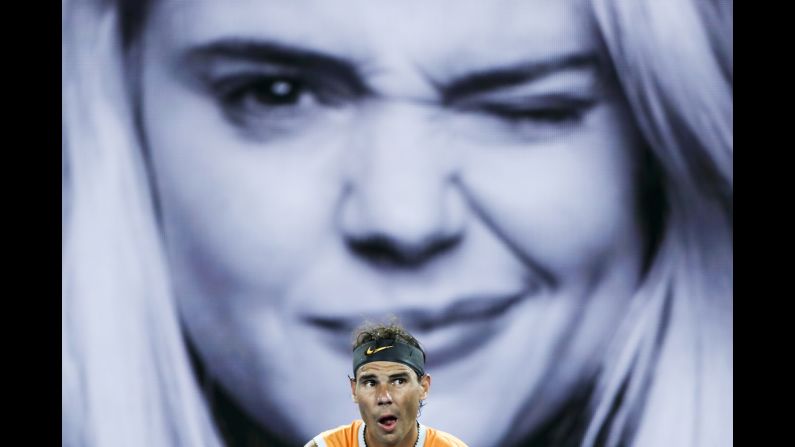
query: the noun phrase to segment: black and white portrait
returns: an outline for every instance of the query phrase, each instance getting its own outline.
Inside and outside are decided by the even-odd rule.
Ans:
[[[419,420],[455,434],[472,447],[574,446],[697,447],[733,445],[732,317],[733,309],[733,0],[63,0],[62,435],[63,446],[298,446],[320,431],[358,418],[349,387],[353,330],[363,322],[396,319],[421,340],[434,385]]]

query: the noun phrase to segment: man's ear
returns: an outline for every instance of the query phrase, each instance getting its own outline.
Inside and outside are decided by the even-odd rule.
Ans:
[[[353,378],[349,377],[351,389],[351,394],[352,400],[353,402],[358,404],[358,400],[356,394],[356,382],[355,378]]]
[[[431,384],[431,378],[430,374],[426,374],[421,378],[420,382],[420,386],[424,389],[423,390],[421,397],[422,400],[425,400],[428,396]]]

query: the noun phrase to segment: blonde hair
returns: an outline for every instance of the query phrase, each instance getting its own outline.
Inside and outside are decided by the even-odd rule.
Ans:
[[[122,446],[221,445],[192,373],[176,315],[143,161],[135,139],[124,79],[116,10],[100,2],[64,0],[62,41],[64,197],[62,263],[62,440],[66,446]]]
[[[684,0],[592,0],[595,18],[625,94],[661,170],[667,207],[665,226],[647,274],[616,337],[599,380],[583,445],[701,446],[732,445],[732,129],[731,2]],[[86,0],[63,0],[63,123],[62,420],[63,446],[221,445],[219,435],[193,375],[173,299],[144,160],[137,142],[125,79],[119,4]]]
[[[692,446],[732,446],[733,397],[732,349],[733,271],[732,227],[733,212],[733,143],[731,1],[656,0],[592,0],[595,18],[625,94],[663,174],[663,187],[667,205],[665,229],[651,268],[616,339],[612,353],[606,359],[604,372],[600,379],[592,417],[583,445]]]

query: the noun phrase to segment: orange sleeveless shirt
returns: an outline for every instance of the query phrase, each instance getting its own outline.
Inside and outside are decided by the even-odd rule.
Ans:
[[[364,431],[365,425],[362,420],[355,420],[349,425],[344,425],[321,433],[312,439],[317,447],[365,447],[364,440]],[[417,443],[417,447],[468,447],[466,444],[457,438],[445,432],[419,424],[419,438]]]

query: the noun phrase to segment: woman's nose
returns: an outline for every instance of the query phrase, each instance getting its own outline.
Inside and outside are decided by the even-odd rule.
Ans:
[[[405,105],[391,108],[364,120],[362,130],[352,142],[354,146],[347,175],[345,192],[340,205],[340,222],[341,232],[349,249],[364,261],[383,267],[406,268],[418,268],[454,249],[463,239],[465,219],[465,202],[458,184],[458,172],[448,150],[434,133],[433,126],[423,114],[420,106]]]

